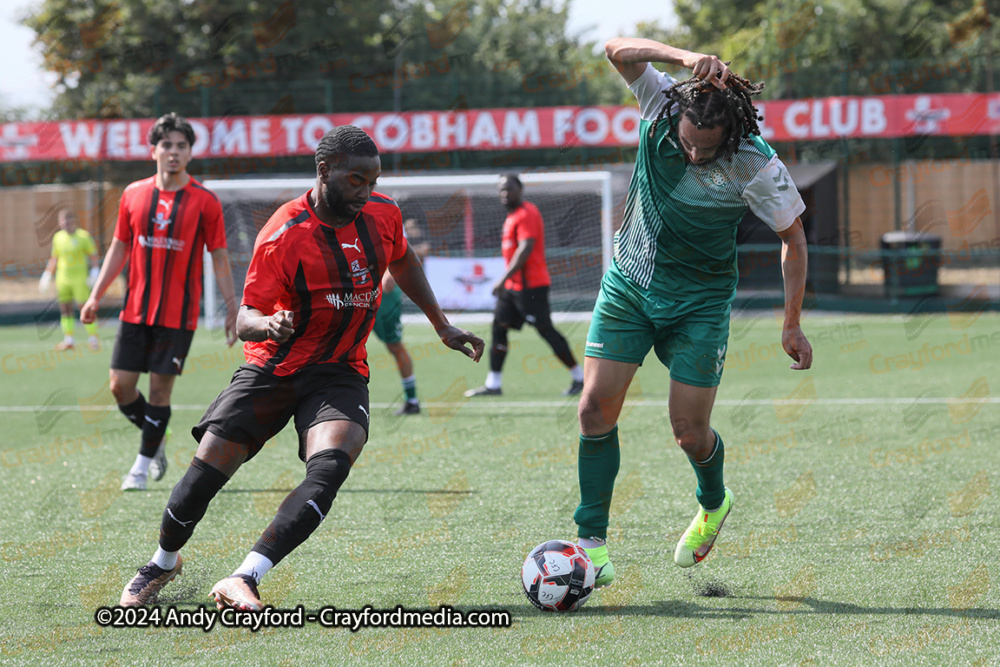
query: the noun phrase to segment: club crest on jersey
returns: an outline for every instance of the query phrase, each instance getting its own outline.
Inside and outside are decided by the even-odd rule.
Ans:
[[[354,286],[359,287],[369,283],[370,281],[370,266],[361,267],[360,260],[353,260],[351,263],[351,275]]]
[[[157,209],[154,221],[158,229],[162,231],[164,229],[171,223],[169,218],[172,206],[172,202],[163,200],[159,200],[157,204]],[[159,210],[162,205],[166,209],[165,213]]]
[[[721,187],[725,186],[728,180],[726,176],[722,170],[718,168],[714,168],[708,175],[709,182],[714,186]]]

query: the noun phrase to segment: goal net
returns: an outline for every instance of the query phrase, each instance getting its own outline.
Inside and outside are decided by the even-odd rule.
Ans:
[[[409,243],[423,254],[424,269],[440,304],[447,310],[483,311],[492,309],[491,287],[505,269],[501,255],[501,233],[506,211],[499,201],[498,185],[502,174],[387,176],[380,178],[375,190],[393,198],[400,207]],[[545,226],[546,257],[552,281],[549,298],[554,312],[592,310],[604,270],[610,265],[613,238],[611,173],[607,171],[527,173],[519,175],[524,187],[523,198],[539,207]],[[219,196],[224,211],[230,260],[237,292],[240,297],[257,233],[280,205],[301,195],[314,185],[313,178],[299,179],[207,180],[204,185]],[[205,271],[205,301],[206,323],[209,328],[220,326],[224,308],[211,271]]]

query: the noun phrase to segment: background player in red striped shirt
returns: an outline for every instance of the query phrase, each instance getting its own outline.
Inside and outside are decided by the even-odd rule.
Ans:
[[[258,234],[247,277],[237,327],[248,362],[237,370],[229,386],[216,398],[192,432],[200,444],[189,469],[174,488],[162,518],[158,548],[151,561],[141,568],[121,594],[121,606],[146,605],[182,568],[179,550],[188,541],[210,502],[231,476],[293,418],[299,437],[298,455],[306,463],[306,479],[284,499],[275,517],[234,574],[219,581],[211,591],[218,605],[256,611],[263,608],[256,588],[261,578],[319,527],[367,440],[369,425],[368,370],[365,345],[381,301],[381,275],[388,268],[398,285],[429,318],[442,342],[478,361],[485,347],[481,338],[450,325],[437,303],[420,264],[403,235],[401,212],[393,200],[373,191],[381,171],[378,150],[369,136],[355,126],[341,126],[327,133],[316,148],[317,177],[314,189],[280,207]]]
[[[237,309],[227,251],[222,209],[217,197],[186,173],[195,137],[193,127],[184,119],[172,113],[158,119],[148,134],[157,175],[130,184],[122,194],[114,236],[89,298],[81,310],[81,320],[87,324],[96,321],[100,298],[129,261],[128,287],[111,361],[110,388],[123,415],[143,432],[138,456],[122,484],[122,490],[145,490],[148,476],[158,481],[164,476],[167,464],[165,449],[171,411],[170,401],[174,380],[181,374],[199,316],[202,285],[202,258],[205,246],[211,254],[215,276],[226,305],[225,332],[228,345],[235,343]],[[147,371],[150,377],[149,402],[137,388],[139,376]]]
[[[492,292],[498,298],[494,311],[490,352],[490,369],[484,386],[466,391],[466,397],[502,395],[502,368],[508,351],[508,329],[520,330],[525,322],[531,323],[571,374],[571,384],[562,394],[566,396],[579,394],[583,387],[583,371],[576,361],[568,342],[552,325],[549,292],[551,281],[545,257],[545,236],[542,216],[535,205],[522,199],[523,186],[517,174],[507,174],[501,178],[499,186],[500,200],[508,211],[502,230],[502,253],[506,266],[505,274],[497,281]]]

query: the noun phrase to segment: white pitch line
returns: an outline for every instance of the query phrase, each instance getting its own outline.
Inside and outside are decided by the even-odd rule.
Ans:
[[[795,399],[720,399],[715,402],[716,406],[793,405],[821,405],[944,404],[948,405],[961,404],[1000,404],[1000,397],[959,398],[919,397],[917,398],[837,398]],[[423,408],[458,408],[469,406],[504,409],[556,408],[572,405],[575,401],[508,401],[504,402],[475,400],[458,402],[421,402]],[[0,406],[0,413],[49,412],[101,411],[113,411],[118,409],[114,406],[107,406],[23,405],[21,406]],[[653,407],[660,408],[669,406],[667,400],[646,400],[630,401],[626,400],[624,405],[632,407]],[[172,410],[185,411],[205,411],[206,405],[181,405],[171,405]],[[372,403],[370,407],[374,409],[382,409],[396,407],[396,403]]]
[[[885,398],[777,399],[719,399],[713,405],[720,406],[778,405],[870,405],[893,404],[995,404],[1000,403],[1000,397],[966,398]],[[541,401],[537,402],[515,401],[498,402],[492,401],[469,400],[461,402],[421,402],[422,407],[454,408],[472,405],[493,408],[556,408],[577,403],[574,401]],[[626,400],[624,404],[631,407],[668,407],[668,400]],[[372,404],[372,408],[384,408],[393,407],[399,404]]]

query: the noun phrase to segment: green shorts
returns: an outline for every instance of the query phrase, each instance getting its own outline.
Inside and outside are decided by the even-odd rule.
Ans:
[[[644,290],[622,274],[613,263],[604,276],[588,333],[585,352],[586,356],[641,364],[652,347],[656,355],[669,370],[671,379],[690,385],[704,387],[718,386],[723,372],[729,329],[731,301],[692,302],[671,300]]]
[[[401,321],[402,301],[402,291],[398,287],[384,294],[374,322],[373,331],[378,338],[385,343],[390,344],[401,342],[402,338],[402,325]]]
[[[61,280],[56,280],[55,283],[57,291],[57,299],[59,303],[67,303],[75,301],[77,304],[82,306],[87,300],[90,294],[90,289],[86,283],[86,275],[79,279]]]

